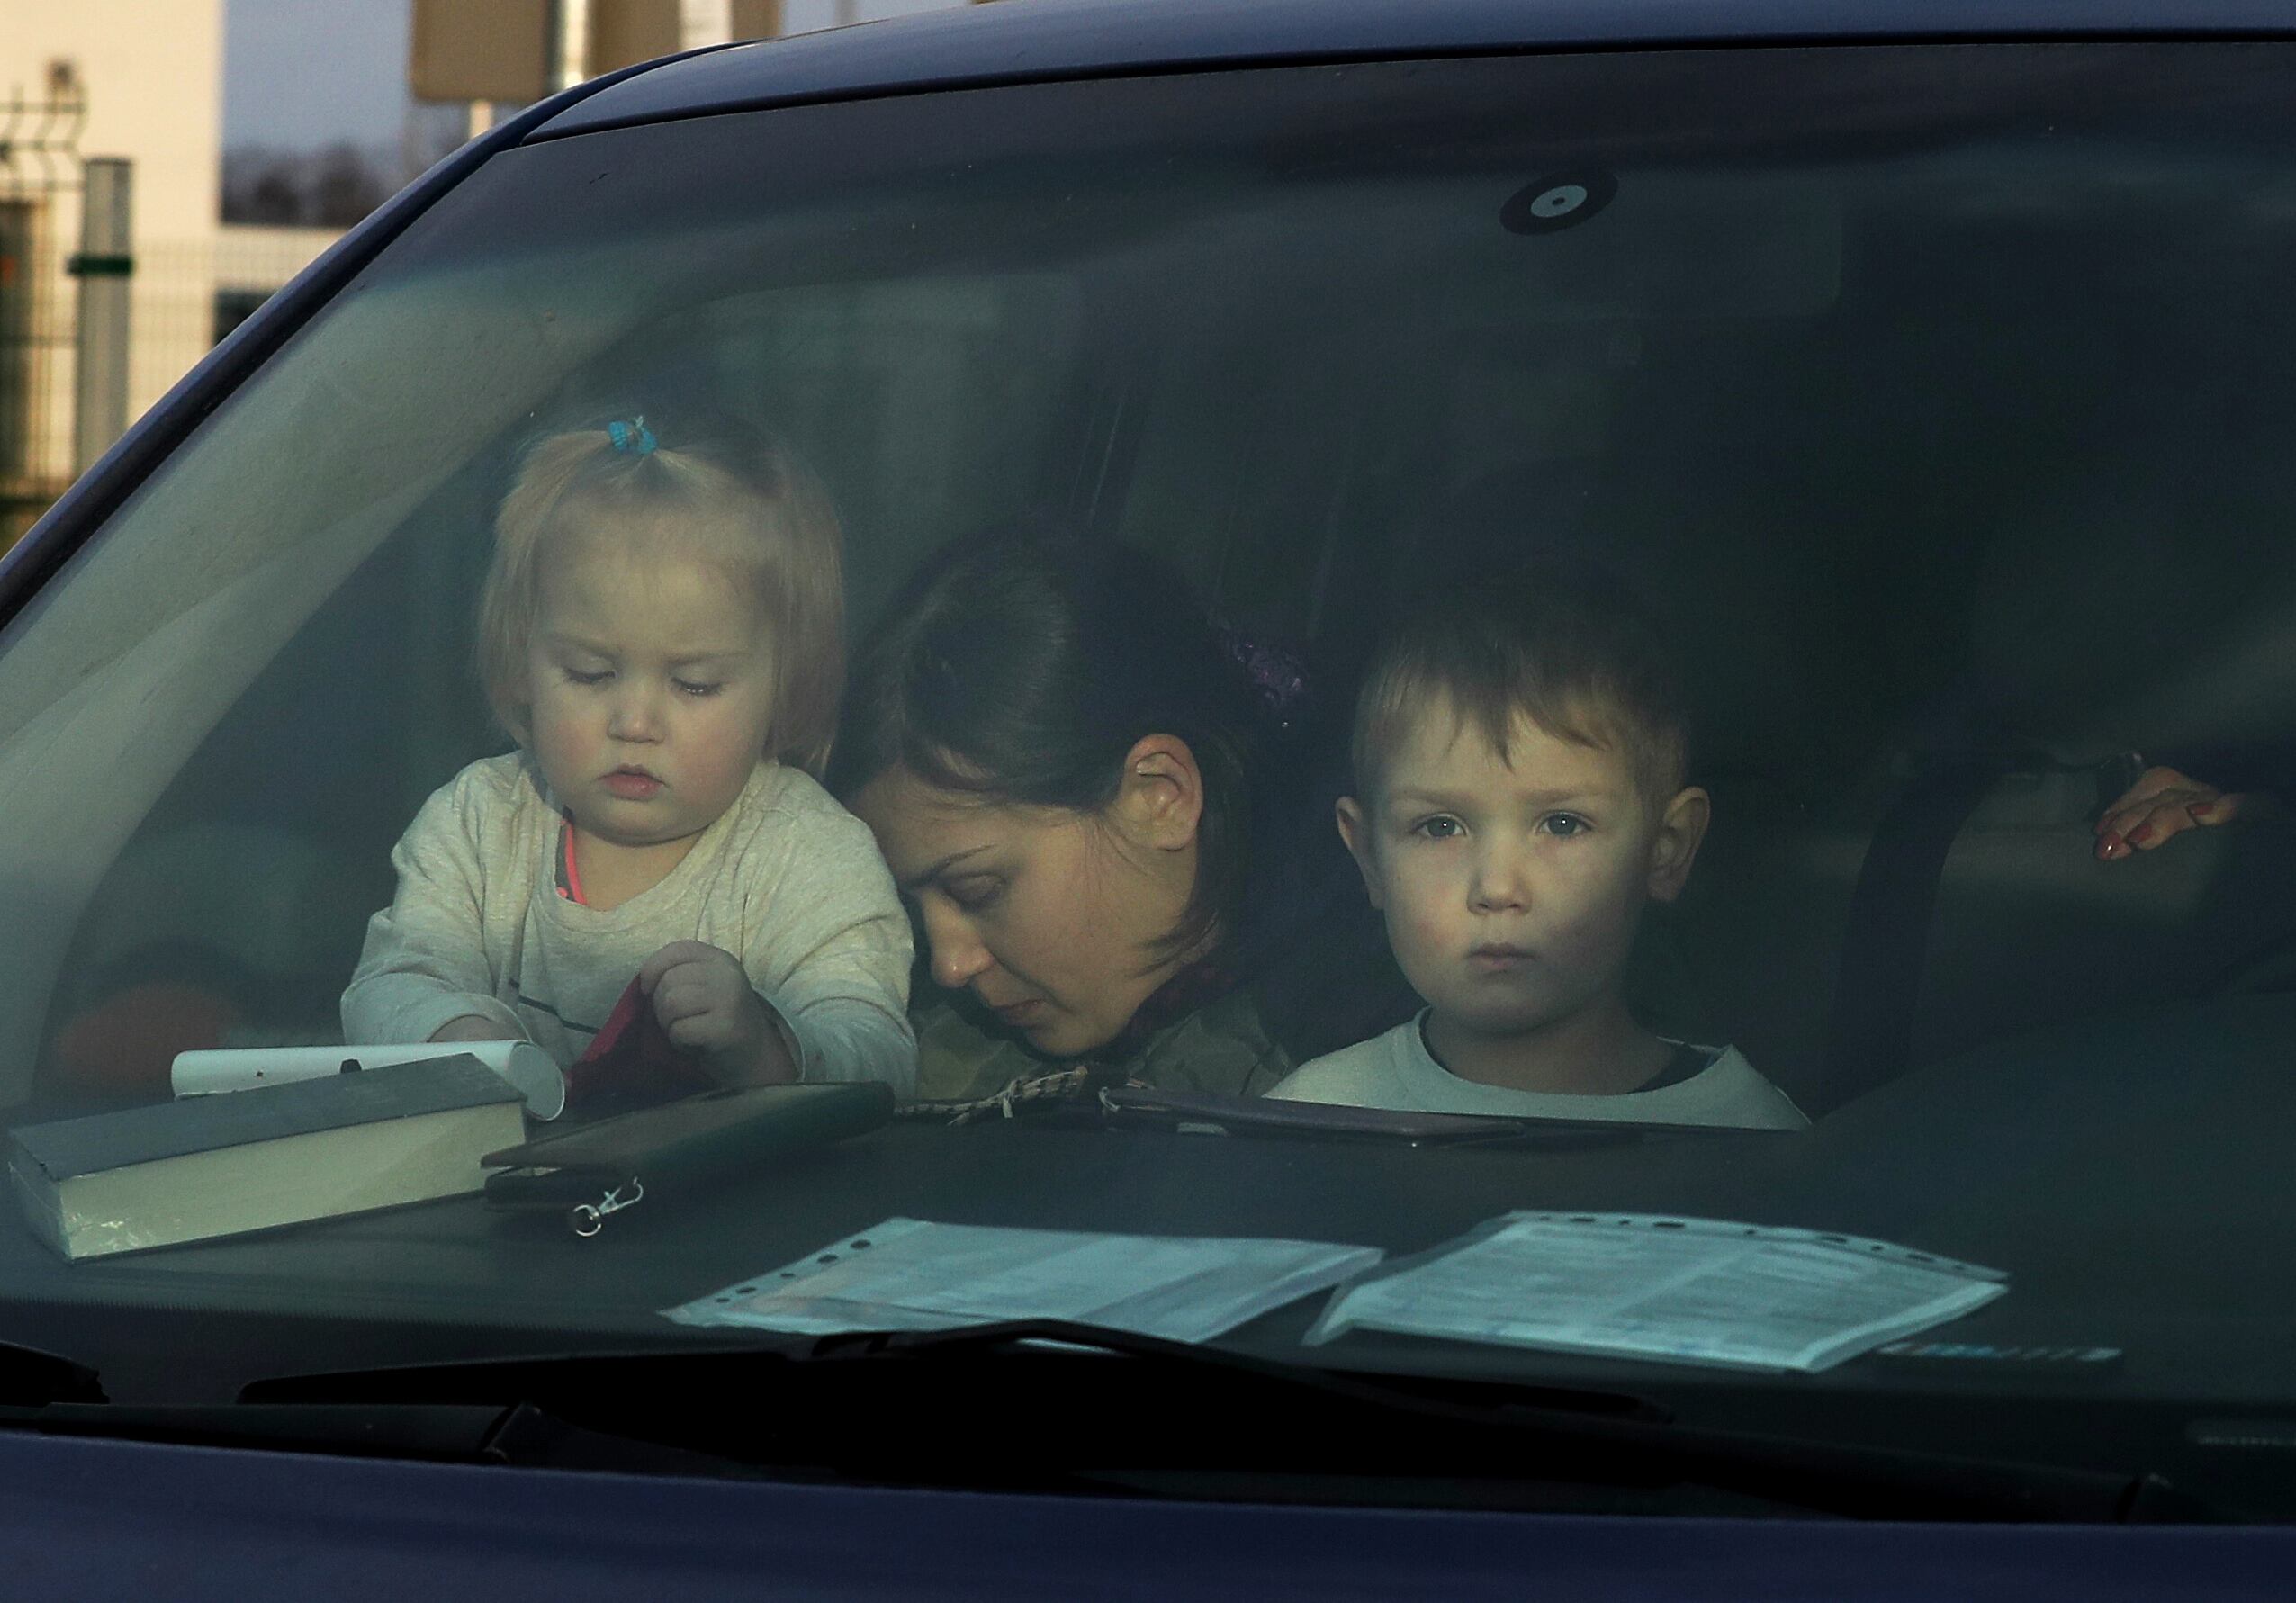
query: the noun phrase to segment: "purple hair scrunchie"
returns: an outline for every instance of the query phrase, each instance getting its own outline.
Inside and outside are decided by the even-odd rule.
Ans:
[[[1301,656],[1285,646],[1253,639],[1233,626],[1223,626],[1219,633],[1225,648],[1245,672],[1247,678],[1280,727],[1287,727],[1306,699],[1310,686]]]

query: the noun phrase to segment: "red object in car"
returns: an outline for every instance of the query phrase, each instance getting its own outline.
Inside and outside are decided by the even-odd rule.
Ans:
[[[671,1040],[653,1013],[647,997],[635,978],[626,987],[592,1043],[566,1072],[568,1108],[608,1097],[652,1100],[713,1088],[714,1083],[691,1056]]]

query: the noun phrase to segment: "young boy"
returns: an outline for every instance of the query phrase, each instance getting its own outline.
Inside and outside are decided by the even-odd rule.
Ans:
[[[1353,744],[1355,794],[1337,803],[1337,827],[1386,923],[1398,963],[1427,1006],[1409,1024],[1302,1066],[1270,1093],[1275,1097],[1387,1109],[1796,1129],[1807,1120],[1735,1049],[1694,1047],[1660,1038],[1634,1020],[1623,998],[1623,972],[1644,905],[1675,898],[1684,885],[1709,818],[1707,793],[1685,784],[1687,723],[1656,633],[1596,587],[1482,584],[1417,609],[1382,644],[1368,671],[1357,706]]]

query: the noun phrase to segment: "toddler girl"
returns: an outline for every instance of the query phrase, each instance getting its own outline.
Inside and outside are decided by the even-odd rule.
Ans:
[[[869,832],[809,777],[827,755],[842,672],[839,535],[824,491],[788,454],[734,431],[672,446],[635,419],[549,436],[532,446],[501,509],[479,619],[481,671],[492,708],[520,749],[473,763],[428,799],[392,853],[400,884],[392,906],[375,914],[342,1010],[349,1042],[530,1038],[563,1066],[581,1056],[634,978],[667,1037],[722,1084],[875,1078],[912,1093],[915,1049],[905,1014],[910,928]]]

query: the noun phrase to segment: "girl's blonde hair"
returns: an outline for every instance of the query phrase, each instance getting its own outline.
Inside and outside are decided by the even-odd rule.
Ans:
[[[541,565],[546,553],[574,533],[617,527],[677,543],[677,550],[725,566],[752,590],[770,632],[775,706],[764,756],[818,774],[833,743],[843,673],[843,612],[840,531],[827,492],[801,461],[779,444],[729,423],[686,444],[661,445],[642,419],[549,434],[528,446],[498,516],[492,560],[482,590],[477,644],[479,673],[495,717],[522,745],[531,737],[527,687],[529,643],[539,603]]]

